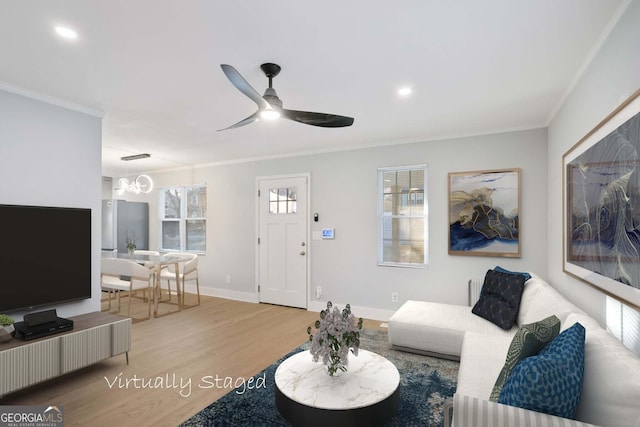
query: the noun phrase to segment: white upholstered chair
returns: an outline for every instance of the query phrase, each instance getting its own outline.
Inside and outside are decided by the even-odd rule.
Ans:
[[[136,249],[135,251],[134,249],[134,255],[140,255],[159,256],[161,252],[150,250],[140,250]],[[156,265],[152,262],[148,261],[142,261],[143,264],[148,268],[154,269]],[[146,292],[143,292],[143,295],[146,299]]]
[[[149,291],[149,296],[153,295],[154,271],[129,259],[107,258],[101,260],[101,288],[108,293],[108,306],[107,310],[111,311],[111,302],[113,294],[117,294],[118,302],[118,312],[121,308],[121,292],[127,292],[129,298],[128,317],[131,313],[132,297],[133,292],[137,290]],[[148,318],[151,318],[151,306],[152,298],[147,298],[148,304]]]
[[[178,273],[178,282],[176,288],[176,292],[179,299],[178,303],[181,308],[186,308],[196,306],[200,304],[199,282],[198,275],[198,255],[191,253],[177,253],[177,254],[185,257],[189,257],[189,259],[178,263],[179,268]],[[169,296],[171,299],[171,283],[176,281],[176,273],[174,264],[169,264],[166,268],[162,268],[160,277],[161,283],[161,289],[165,287],[165,283],[169,292]],[[195,281],[197,296],[197,303],[187,307],[184,304],[185,283],[189,281]]]

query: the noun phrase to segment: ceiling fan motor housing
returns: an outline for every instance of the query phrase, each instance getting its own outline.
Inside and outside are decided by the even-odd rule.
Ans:
[[[276,108],[281,109],[283,105],[274,88],[273,90],[271,87],[266,89],[264,94],[263,97],[269,104],[272,108]]]

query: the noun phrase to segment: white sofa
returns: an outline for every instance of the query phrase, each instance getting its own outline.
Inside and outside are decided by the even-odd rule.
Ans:
[[[453,400],[453,426],[563,426],[583,426],[587,425],[640,427],[640,359],[600,326],[596,321],[563,297],[540,277],[534,275],[526,281],[515,326],[508,332],[471,312],[472,307],[409,300],[389,319],[389,341],[395,348],[460,360],[457,390]],[[562,331],[578,322],[586,329],[585,352],[585,368],[582,392],[576,415],[578,422],[491,402],[488,397],[505,362],[507,351],[519,326],[539,321],[551,315],[559,317]]]

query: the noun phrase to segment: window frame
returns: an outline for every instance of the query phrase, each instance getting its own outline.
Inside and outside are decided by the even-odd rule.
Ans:
[[[206,225],[207,221],[206,216],[206,205],[205,208],[205,217],[188,217],[188,203],[187,199],[189,190],[195,188],[204,187],[206,192],[207,184],[192,184],[194,185],[170,186],[159,188],[160,193],[159,208],[159,244],[160,250],[167,252],[187,252],[202,255],[206,255]],[[190,221],[204,221],[205,233],[204,251],[200,250],[189,250],[187,247],[187,223]],[[167,190],[172,190],[175,189],[180,189],[180,214],[179,218],[165,218],[165,195]],[[167,248],[164,247],[163,231],[163,226],[165,222],[178,222],[179,226],[179,249]]]
[[[382,167],[377,169],[378,178],[377,201],[378,230],[377,243],[377,265],[383,267],[390,267],[413,268],[424,269],[428,268],[428,242],[428,194],[427,190],[428,178],[428,164],[417,164],[404,166]],[[386,261],[384,259],[384,220],[389,217],[393,218],[412,219],[423,219],[423,263]],[[384,210],[384,195],[385,197],[384,177],[385,173],[394,172],[414,171],[417,170],[423,170],[423,213],[420,215],[411,214],[393,215],[385,215]]]

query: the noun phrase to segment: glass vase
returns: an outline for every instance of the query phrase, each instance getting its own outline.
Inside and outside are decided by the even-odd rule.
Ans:
[[[329,359],[326,365],[327,372],[330,376],[335,377],[339,376],[347,371],[347,361],[341,358],[338,351],[331,350]]]

